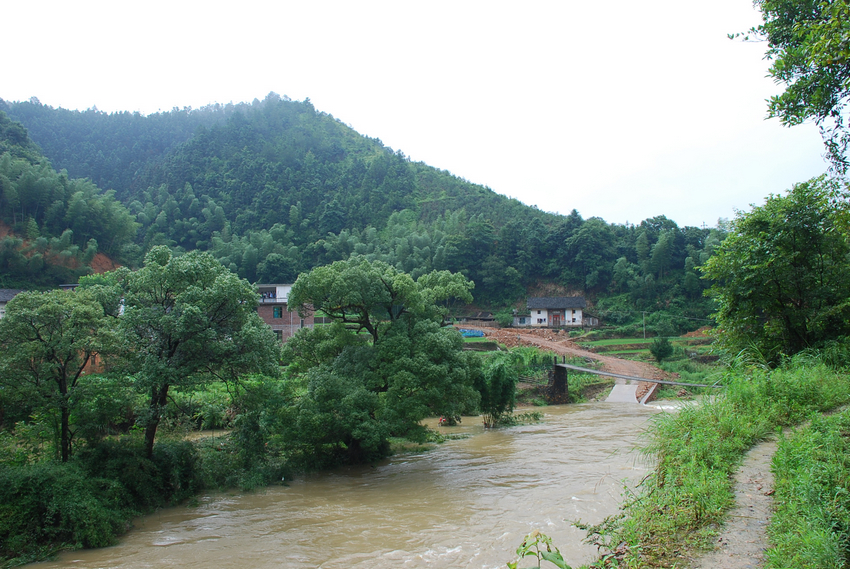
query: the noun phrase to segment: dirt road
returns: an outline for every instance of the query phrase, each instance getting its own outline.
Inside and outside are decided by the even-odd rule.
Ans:
[[[463,328],[481,330],[487,337],[508,347],[523,346],[535,346],[545,350],[570,357],[581,357],[600,362],[603,370],[618,374],[651,379],[670,379],[671,375],[648,363],[622,359],[612,356],[601,355],[581,348],[563,331],[557,331],[546,329],[531,329],[527,330],[511,329],[503,329],[463,326]],[[649,383],[640,383],[637,392],[638,399],[654,385]],[[626,383],[625,379],[616,379],[617,383]]]

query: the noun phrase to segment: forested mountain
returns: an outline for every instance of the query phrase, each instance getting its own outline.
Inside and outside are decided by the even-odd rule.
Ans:
[[[2,104],[13,119],[20,120],[52,161],[76,176],[87,176],[116,196],[140,225],[134,244],[116,252],[122,261],[134,266],[152,246],[163,244],[178,250],[208,250],[238,275],[253,281],[292,282],[300,272],[357,254],[381,260],[416,276],[438,268],[461,272],[476,282],[476,303],[498,309],[523,301],[529,287],[549,282],[600,300],[597,306],[621,313],[649,308],[696,318],[706,317],[708,308],[701,295],[705,285],[695,270],[724,236],[722,230],[681,227],[663,216],[626,226],[609,224],[600,218],[583,219],[577,212],[564,216],[546,213],[422,163],[414,162],[376,140],[364,136],[310,104],[271,94],[263,101],[149,115],[54,109],[34,101]],[[686,328],[688,320],[678,320],[673,327]]]
[[[54,286],[61,282],[75,282],[78,277],[92,271],[90,265],[99,251],[117,257],[130,250],[139,248],[133,244],[138,228],[133,216],[114,196],[114,192],[103,192],[88,179],[69,179],[65,172],[56,172],[28,137],[26,129],[19,123],[12,121],[0,110],[0,287]]]
[[[57,170],[66,170],[71,177],[90,178],[98,186],[105,189],[127,188],[150,161],[157,160],[174,147],[191,138],[200,126],[210,126],[220,123],[237,110],[235,105],[212,105],[199,109],[179,109],[143,116],[137,112],[104,113],[94,108],[81,112],[42,105],[35,97],[28,101],[11,104],[0,99],[0,109],[15,120],[27,125],[30,136],[35,140]]]

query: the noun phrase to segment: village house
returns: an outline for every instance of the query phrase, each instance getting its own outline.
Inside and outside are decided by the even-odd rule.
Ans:
[[[5,307],[8,302],[18,294],[23,291],[19,289],[0,289],[0,319],[5,315]]]
[[[550,328],[571,327],[581,327],[583,323],[583,311],[586,306],[585,297],[530,297],[527,301],[527,313],[514,316],[514,327],[546,327]]]
[[[297,311],[289,312],[288,297],[293,284],[257,284],[256,286],[261,298],[259,299],[258,313],[262,320],[270,326],[279,340],[283,343],[299,329],[306,327],[312,328],[314,324],[314,314],[310,313],[305,318],[301,318]]]

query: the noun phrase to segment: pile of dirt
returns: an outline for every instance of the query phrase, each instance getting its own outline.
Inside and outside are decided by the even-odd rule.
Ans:
[[[113,260],[103,253],[97,253],[94,257],[90,265],[95,274],[100,274],[117,269],[120,265],[116,264]]]
[[[708,326],[705,326],[693,331],[685,334],[681,337],[692,338],[710,338],[710,332],[712,328]]]
[[[520,346],[537,345],[533,342],[535,338],[550,342],[568,343],[575,348],[575,344],[569,339],[568,333],[564,330],[540,329],[532,329],[519,331],[512,329],[489,328],[481,328],[487,337],[499,342],[509,348]]]

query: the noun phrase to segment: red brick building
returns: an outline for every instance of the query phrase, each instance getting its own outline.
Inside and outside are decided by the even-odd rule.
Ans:
[[[302,319],[296,311],[290,312],[287,303],[289,293],[293,284],[256,284],[260,297],[258,311],[261,318],[272,328],[279,339],[284,342],[301,328],[314,326],[314,316],[311,312]]]

